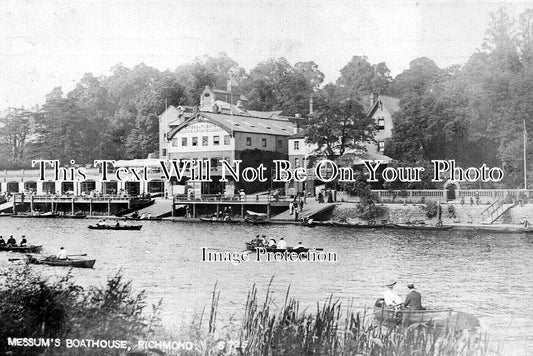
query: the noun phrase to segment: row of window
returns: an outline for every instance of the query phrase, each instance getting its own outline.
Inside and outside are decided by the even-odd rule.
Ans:
[[[377,144],[378,144],[377,151],[379,152],[384,150],[385,143],[383,142],[385,141],[378,141]],[[300,142],[298,141],[294,141],[294,150],[299,150],[300,146]]]
[[[212,145],[217,146],[221,144],[220,138],[221,137],[217,135],[212,137]],[[181,140],[181,147],[185,147],[189,145],[189,138],[187,137],[182,137]],[[209,136],[202,136],[201,138],[202,142],[202,146],[208,146],[209,144]],[[191,140],[191,146],[198,146],[199,144],[199,137],[192,137]],[[223,138],[223,144],[226,145],[230,145],[230,135],[224,135]],[[172,145],[173,147],[177,147],[179,142],[179,138],[174,138],[172,141]]]

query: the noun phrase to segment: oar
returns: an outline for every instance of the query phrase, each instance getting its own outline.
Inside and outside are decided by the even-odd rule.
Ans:
[[[72,254],[66,255],[69,257],[83,256],[87,256],[86,252],[85,254]]]
[[[15,261],[25,260],[27,259],[22,258],[11,258],[7,260],[11,262]]]

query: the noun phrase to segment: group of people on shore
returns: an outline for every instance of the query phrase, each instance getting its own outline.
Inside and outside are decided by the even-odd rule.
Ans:
[[[268,248],[285,250],[288,249],[287,243],[284,238],[280,238],[279,242],[272,238],[269,240],[266,239],[266,235],[262,235],[262,236],[258,234],[254,240],[252,240],[252,244],[256,247],[264,247]],[[291,248],[294,249],[304,248],[304,247],[301,241],[295,246]]]
[[[7,243],[0,234],[0,246],[4,246],[13,247],[18,246],[23,247],[27,245],[27,238],[26,240],[25,235],[23,235],[19,244],[17,246],[17,242],[13,235],[10,235],[9,240],[8,238]]]
[[[406,284],[409,291],[404,301],[394,290],[394,286],[396,285],[396,280],[385,285],[386,288],[383,294],[384,299],[384,303],[389,307],[400,308],[400,309],[404,308],[414,310],[423,310],[422,301],[421,294],[416,290],[413,283]]]

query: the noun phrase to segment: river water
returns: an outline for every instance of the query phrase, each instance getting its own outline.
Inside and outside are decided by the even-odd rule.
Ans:
[[[107,278],[121,270],[126,279],[132,280],[135,291],[146,290],[149,301],[154,302],[163,299],[163,321],[169,327],[183,325],[204,308],[209,309],[213,287],[216,283],[221,292],[219,314],[222,319],[241,316],[248,292],[254,284],[258,287],[260,296],[264,296],[271,279],[275,300],[282,304],[289,284],[291,293],[303,305],[311,308],[331,295],[347,304],[350,300],[357,307],[371,307],[376,298],[382,295],[384,282],[398,280],[396,290],[402,297],[407,293],[406,284],[413,281],[423,296],[423,305],[431,307],[450,307],[476,315],[492,340],[501,343],[506,354],[521,355],[533,354],[533,277],[533,236],[522,234],[477,234],[466,231],[424,232],[401,230],[381,230],[373,231],[328,227],[312,228],[290,225],[255,226],[238,224],[232,225],[162,221],[144,222],[142,231],[99,231],[86,228],[93,220],[21,219],[2,217],[0,223],[2,236],[13,234],[18,240],[24,233],[31,243],[44,245],[43,253],[55,254],[62,245],[71,254],[86,253],[97,261],[93,270],[78,269],[73,271],[74,277],[82,284],[104,285]],[[260,233],[278,239],[284,237],[290,246],[302,241],[306,246],[321,247],[336,254],[337,262],[256,262],[253,253],[249,261],[237,265],[229,262],[202,262],[202,247],[213,251],[242,252],[245,242]],[[46,274],[63,275],[68,270],[58,267],[34,266]],[[11,253],[1,253],[0,264],[9,265],[8,259],[16,255]],[[487,253],[487,243],[492,246]]]

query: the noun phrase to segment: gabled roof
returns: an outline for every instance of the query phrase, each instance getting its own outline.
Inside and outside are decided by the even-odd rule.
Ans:
[[[306,138],[309,131],[309,128],[307,128],[302,130],[301,130],[295,134],[289,137],[289,139],[299,139]]]
[[[382,105],[392,114],[396,112],[400,109],[399,103],[400,99],[398,98],[388,96],[380,95],[379,95],[377,99],[367,114],[367,116],[372,116],[379,106],[380,105]]]
[[[262,112],[264,111],[247,110],[247,111],[251,116],[263,118],[274,118],[279,119],[279,115],[283,112],[281,111],[268,111]]]
[[[294,131],[294,124],[288,121],[260,118],[256,117],[222,114],[218,114],[207,112],[198,112],[196,115],[190,118],[170,132],[168,136],[169,141],[179,131],[190,124],[200,117],[202,117],[222,128],[229,133],[237,132],[263,134],[283,136],[291,136]]]

